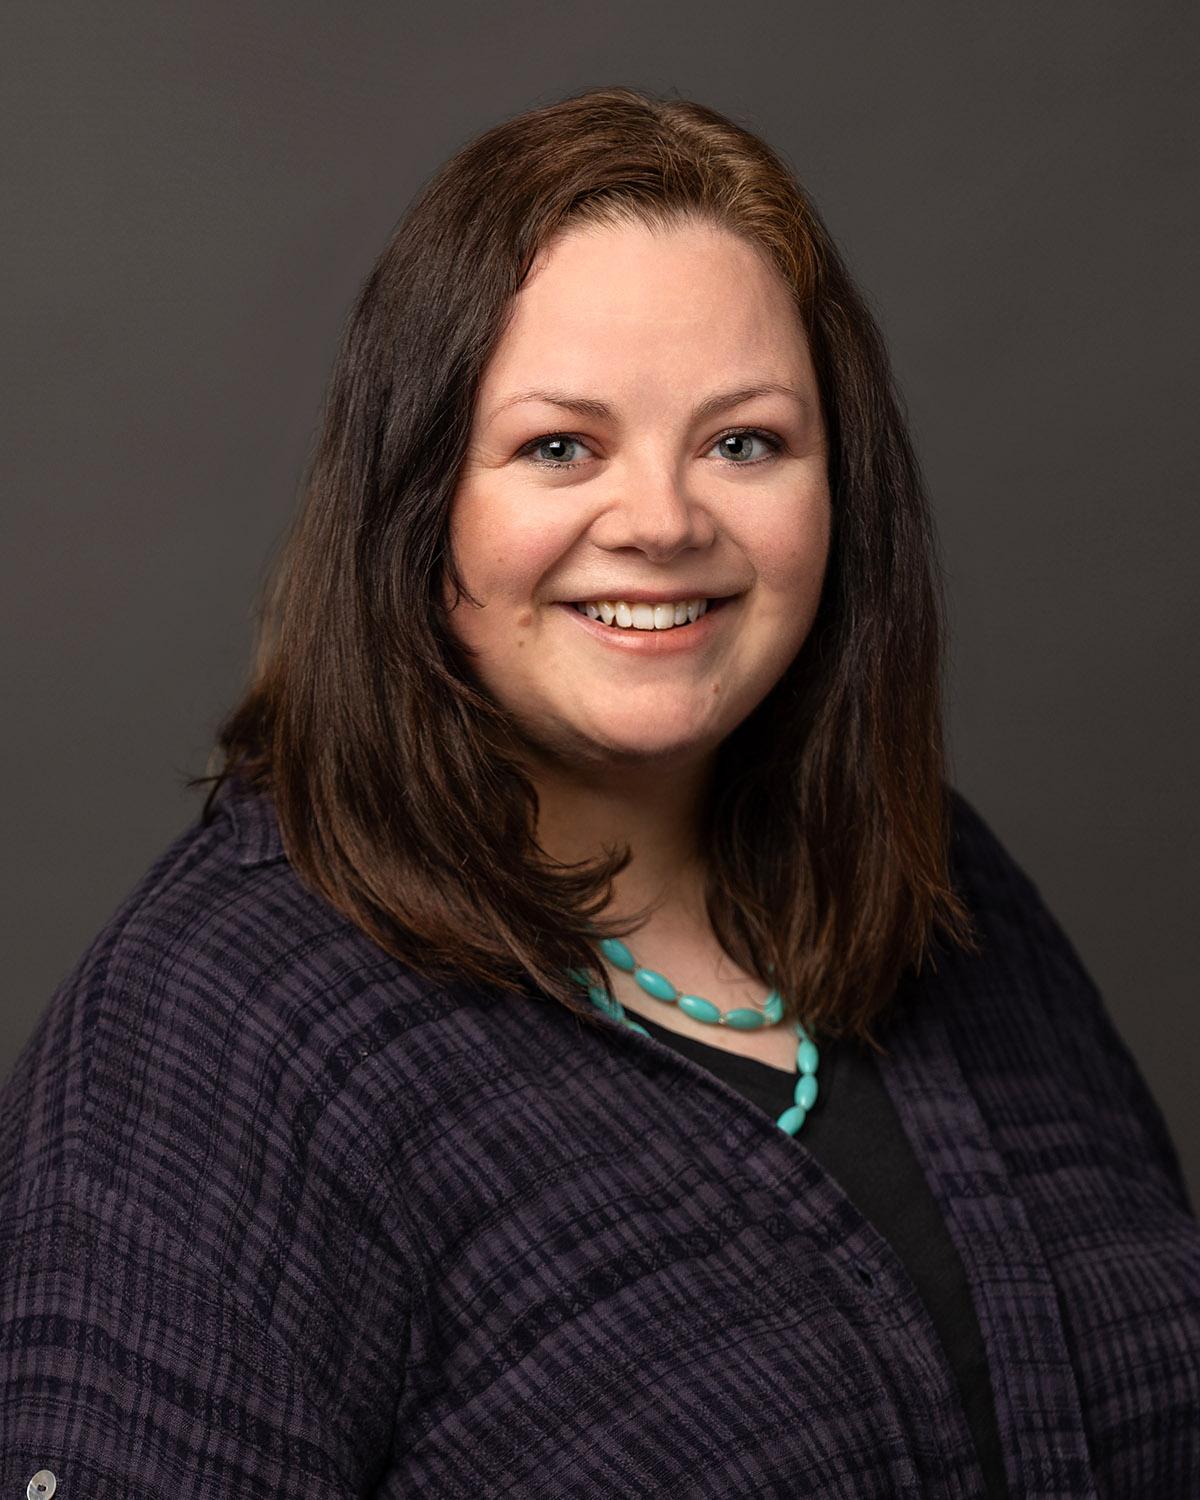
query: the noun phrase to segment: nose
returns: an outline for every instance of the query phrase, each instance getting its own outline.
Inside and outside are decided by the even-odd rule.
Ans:
[[[668,469],[642,465],[624,472],[616,481],[619,487],[592,528],[592,540],[607,551],[633,547],[655,563],[666,563],[682,550],[711,547],[716,535],[716,523],[709,509],[694,496],[688,494],[678,474]]]

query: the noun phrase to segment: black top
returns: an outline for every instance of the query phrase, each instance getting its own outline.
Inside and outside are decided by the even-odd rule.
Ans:
[[[839,1183],[849,1198],[890,1243],[926,1305],[956,1380],[985,1480],[987,1500],[1004,1500],[1008,1496],[985,1350],[962,1264],[869,1048],[850,1039],[826,1041],[821,1045],[818,1098],[797,1137]],[[675,1033],[641,1014],[634,1016],[652,1035],[710,1070],[775,1119],[792,1103],[796,1074]]]

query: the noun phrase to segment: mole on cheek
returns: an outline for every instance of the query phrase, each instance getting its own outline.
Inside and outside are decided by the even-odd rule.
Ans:
[[[519,628],[527,628],[532,622],[533,615],[531,609],[524,609],[517,615],[517,624]]]

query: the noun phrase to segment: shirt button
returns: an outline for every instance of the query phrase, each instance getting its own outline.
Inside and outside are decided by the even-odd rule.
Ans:
[[[55,1473],[47,1469],[41,1469],[34,1474],[28,1483],[27,1490],[27,1500],[47,1500],[54,1495],[57,1485]]]

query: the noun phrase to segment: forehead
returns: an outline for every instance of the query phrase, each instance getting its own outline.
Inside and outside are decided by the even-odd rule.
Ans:
[[[761,249],[738,235],[709,223],[689,222],[668,228],[629,224],[581,227],[564,233],[543,251],[514,302],[511,318],[483,375],[481,398],[495,402],[525,384],[575,387],[606,382],[613,397],[624,384],[630,397],[673,381],[737,383],[812,381],[812,371],[803,325],[786,282]]]

